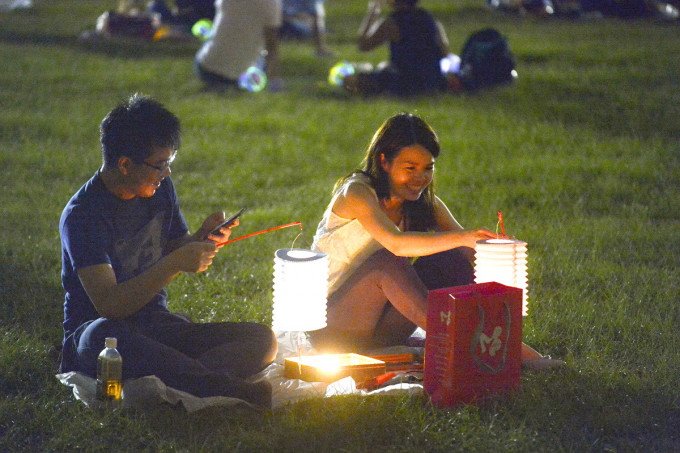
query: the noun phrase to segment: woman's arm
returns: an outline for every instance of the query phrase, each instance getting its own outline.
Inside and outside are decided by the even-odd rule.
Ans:
[[[453,231],[458,232],[464,230],[463,228],[454,217],[446,205],[442,200],[435,196],[435,218],[439,231]]]
[[[441,200],[437,201],[437,220],[442,231],[434,232],[402,232],[382,209],[375,194],[367,187],[362,184],[349,184],[345,190],[336,200],[333,207],[333,212],[341,217],[349,219],[357,219],[368,232],[386,249],[398,256],[425,256],[462,246],[473,248],[477,240],[496,237],[492,232],[484,229],[472,230],[463,230],[450,213]]]
[[[359,30],[358,49],[363,52],[371,50],[388,41],[396,41],[399,39],[398,28],[390,18],[383,18],[380,16],[382,0],[369,2],[368,11],[361,24]]]
[[[442,200],[435,196],[435,214],[436,222],[440,231],[450,231],[457,232],[464,231],[463,227],[458,222],[451,213],[448,208]],[[461,251],[472,265],[474,262],[474,245],[470,246],[466,246],[460,249]]]
[[[443,58],[447,56],[450,52],[449,47],[449,42],[445,30],[443,26],[439,21],[435,21],[437,30],[437,44],[439,45],[441,54],[440,53],[440,57]]]

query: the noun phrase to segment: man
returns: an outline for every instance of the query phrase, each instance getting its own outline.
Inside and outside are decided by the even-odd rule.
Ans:
[[[261,407],[271,406],[271,388],[267,382],[249,383],[245,378],[260,371],[274,360],[278,346],[270,328],[256,323],[193,323],[167,310],[165,286],[182,272],[198,273],[208,269],[218,249],[216,244],[226,241],[231,234],[229,226],[212,233],[225,217],[221,212],[209,216],[197,232],[191,235],[180,211],[174,187],[170,179],[170,168],[180,144],[180,125],[177,118],[156,101],[134,94],[129,100],[112,110],[103,120],[100,127],[103,165],[87,183],[73,196],[63,211],[60,222],[62,249],[62,281],[66,294],[64,308],[64,336],[61,372],[76,371],[95,377],[97,356],[104,346],[104,337],[116,337],[123,360],[123,380],[154,374],[167,385],[200,397],[220,395],[240,398]]]
[[[283,83],[280,76],[279,49],[280,38],[279,31],[282,21],[281,0],[215,0],[216,14],[212,30],[212,36],[196,53],[195,66],[198,77],[211,87],[235,85],[240,75],[252,66],[262,66],[261,57],[264,56],[264,69],[268,79],[269,91],[279,91],[283,89]]]

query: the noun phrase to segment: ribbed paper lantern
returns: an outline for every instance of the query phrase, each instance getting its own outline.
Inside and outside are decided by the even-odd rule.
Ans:
[[[505,285],[523,289],[522,312],[523,316],[528,315],[527,243],[518,240],[506,239],[490,239],[477,241],[475,248],[475,283],[481,283],[494,281]]]
[[[327,255],[316,251],[301,249],[280,249],[275,252],[273,288],[273,322],[272,327],[274,331],[296,331],[301,332],[321,329],[326,326],[326,311],[328,287],[328,268],[329,264]]]

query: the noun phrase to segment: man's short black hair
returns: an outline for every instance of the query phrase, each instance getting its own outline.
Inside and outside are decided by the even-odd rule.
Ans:
[[[150,156],[156,148],[170,148],[176,151],[180,145],[180,123],[176,116],[169,111],[161,103],[142,95],[136,93],[125,102],[113,109],[103,120],[100,127],[100,139],[104,164],[108,166],[115,166],[120,157],[129,157],[134,163],[140,163]]]

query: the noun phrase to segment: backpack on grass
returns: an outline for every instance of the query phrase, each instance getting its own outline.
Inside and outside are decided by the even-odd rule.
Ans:
[[[461,62],[459,76],[464,89],[472,91],[482,88],[503,84],[511,83],[516,77],[514,58],[507,44],[507,39],[496,30],[491,28],[487,28],[473,33],[466,41],[461,54]]]

